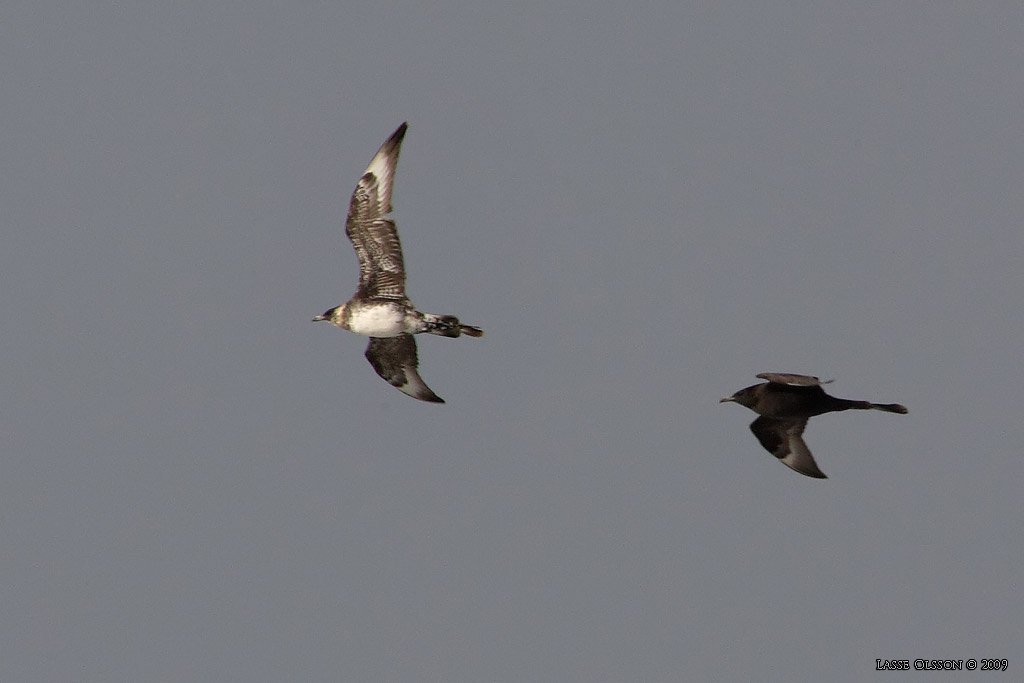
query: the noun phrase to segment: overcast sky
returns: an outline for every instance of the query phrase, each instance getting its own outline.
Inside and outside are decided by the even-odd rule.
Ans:
[[[78,3],[8,0],[0,10],[0,212],[4,385],[0,425],[0,681],[103,681],[722,681],[1007,680],[1024,670],[1024,420],[1022,414],[1024,311],[1024,9],[1019,2],[428,2]],[[393,198],[415,305],[484,328],[483,339],[419,337],[420,373],[447,405],[419,403],[383,383],[363,357],[366,339],[310,320],[354,293],[359,267],[341,226],[351,191],[378,147],[402,121],[409,121]],[[754,413],[719,401],[770,370],[834,377],[831,394],[909,406],[909,416],[859,411],[815,418],[804,436],[829,480],[802,478],[764,452],[748,429]],[[875,673],[875,659],[1009,657],[1010,673]]]

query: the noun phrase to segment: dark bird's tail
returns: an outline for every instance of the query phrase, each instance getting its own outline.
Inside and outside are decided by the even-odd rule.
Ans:
[[[431,334],[449,337],[458,337],[464,334],[473,337],[482,337],[484,333],[481,329],[476,327],[462,324],[456,316],[447,315],[423,314],[427,327],[426,331]]]
[[[900,414],[907,414],[908,410],[906,407],[900,404],[870,404],[871,409],[879,410],[889,412]]]
[[[841,402],[837,406],[839,410],[855,409],[858,410],[867,410],[871,409],[900,414],[908,414],[908,409],[900,404],[878,404],[865,401],[857,401],[842,399],[837,399]]]

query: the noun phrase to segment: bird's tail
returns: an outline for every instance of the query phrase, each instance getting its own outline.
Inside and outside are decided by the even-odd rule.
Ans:
[[[900,414],[907,414],[908,410],[906,407],[900,404],[872,404],[869,406],[873,409]]]
[[[845,405],[842,409],[850,409],[867,410],[871,409],[900,414],[908,414],[908,409],[900,404],[878,404],[865,401],[844,401]]]
[[[474,337],[483,337],[483,331],[476,327],[462,324],[457,317],[449,315],[426,314],[423,314],[428,333],[441,336],[452,337],[458,337],[463,334]]]

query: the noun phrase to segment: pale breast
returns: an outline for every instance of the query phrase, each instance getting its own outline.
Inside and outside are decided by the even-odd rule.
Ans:
[[[387,338],[398,336],[404,332],[404,324],[405,312],[403,307],[393,304],[373,303],[375,304],[364,304],[349,312],[347,326],[350,331],[367,336]]]

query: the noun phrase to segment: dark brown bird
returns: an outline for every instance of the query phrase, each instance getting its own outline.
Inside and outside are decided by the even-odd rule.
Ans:
[[[882,404],[838,398],[828,395],[821,387],[822,381],[816,377],[785,373],[761,373],[756,376],[768,382],[747,387],[719,402],[735,402],[749,408],[760,415],[749,427],[764,448],[793,470],[810,477],[823,479],[827,477],[817,466],[802,437],[810,417],[826,413],[849,410],[879,410],[906,415],[907,408],[899,404]]]

